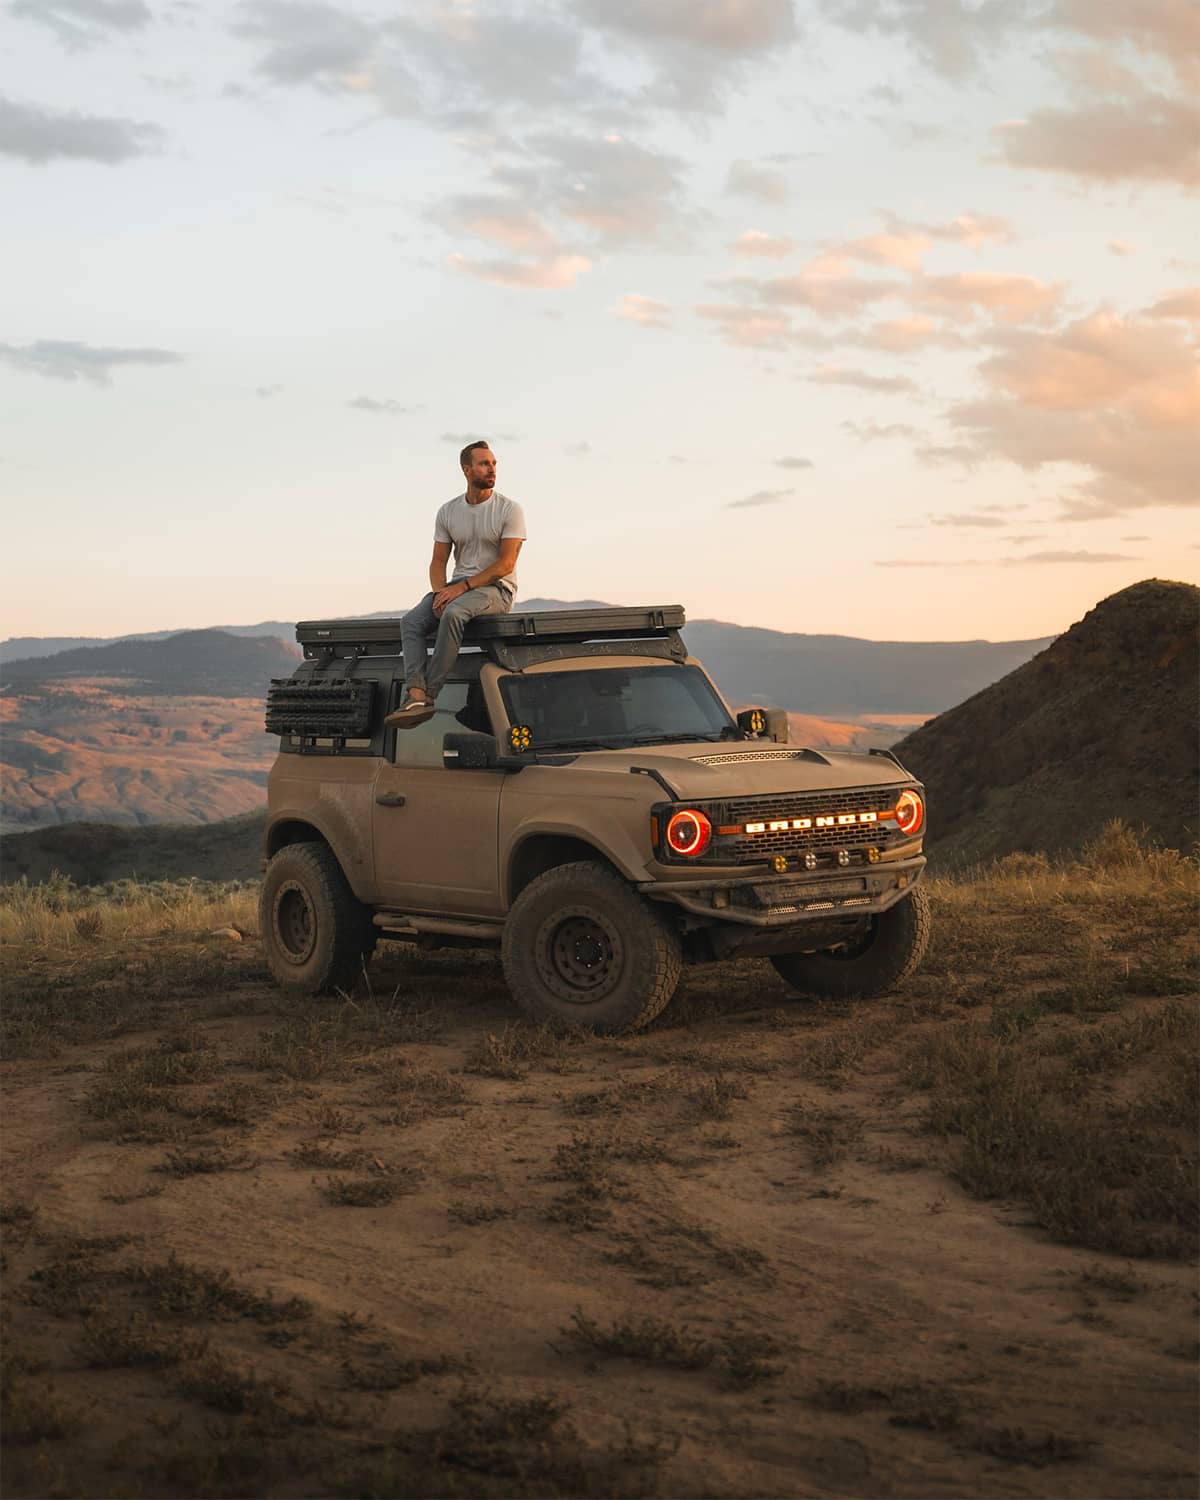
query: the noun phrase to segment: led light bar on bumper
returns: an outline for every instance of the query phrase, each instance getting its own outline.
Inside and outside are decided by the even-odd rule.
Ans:
[[[764,865],[777,871],[831,868],[878,863],[890,847],[909,844],[923,829],[926,814],[921,789],[890,786],[838,792],[787,794],[690,805],[660,804],[651,811],[651,841],[657,858],[667,863],[699,862],[723,865]]]

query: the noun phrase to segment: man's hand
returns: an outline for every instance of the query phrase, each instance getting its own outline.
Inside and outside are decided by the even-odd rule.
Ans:
[[[439,590],[435,591],[432,606],[435,616],[440,619],[443,612],[449,604],[469,591],[469,585],[460,580],[448,585]]]

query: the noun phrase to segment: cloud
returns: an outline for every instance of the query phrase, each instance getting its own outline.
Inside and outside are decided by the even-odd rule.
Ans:
[[[1122,541],[1128,543],[1138,543],[1147,542],[1151,540],[1150,536],[1143,534],[1133,534],[1120,537]]]
[[[1145,90],[1138,98],[1084,103],[1076,107],[1039,109],[1026,120],[998,128],[998,139],[1010,165],[1057,172],[1103,182],[1133,181],[1172,182],[1187,187],[1200,186],[1200,103]]]
[[[543,113],[561,108],[576,118],[579,112],[612,111],[624,98],[587,68],[584,56],[586,32],[545,5],[522,10],[452,4],[419,6],[380,25],[381,46],[374,70],[380,102],[393,113],[409,113],[419,97],[421,113],[449,120],[468,118],[489,131],[500,121],[526,122],[532,109]]]
[[[753,288],[764,302],[807,308],[820,318],[842,319],[856,316],[872,302],[904,296],[905,290],[901,283],[846,275],[822,275],[806,270],[797,275],[772,277]]]
[[[733,254],[748,257],[773,258],[781,258],[792,252],[796,246],[796,242],[787,236],[773,236],[761,231],[751,230],[744,233],[728,247]]]
[[[909,317],[877,322],[854,336],[852,341],[865,347],[893,353],[907,353],[929,348],[959,348],[966,342],[963,335],[924,315],[914,315]]]
[[[1056,550],[1028,554],[1016,562],[1044,564],[1074,564],[1078,563],[1097,564],[1137,561],[1134,557],[1123,554],[1096,552],[1081,550]]]
[[[789,186],[786,178],[780,173],[769,168],[760,167],[750,161],[739,159],[730,164],[726,178],[725,191],[730,194],[750,198],[767,205],[780,205],[787,201],[789,194]]]
[[[465,433],[444,432],[439,435],[441,441],[453,444],[460,449],[472,443],[480,441],[489,441],[493,440],[479,431]],[[521,440],[520,435],[506,432],[502,432],[492,435],[497,442],[517,442]]]
[[[1026,322],[1052,313],[1062,300],[1063,283],[1046,283],[1032,276],[984,272],[963,272],[958,274],[914,277],[910,292],[914,305],[947,317],[973,317],[980,311],[995,315],[1008,322]]]
[[[1190,336],[1176,322],[1097,312],[1049,332],[1012,328],[996,336],[997,351],[979,366],[987,393],[950,409],[949,419],[977,459],[1003,458],[1031,471],[1057,464],[1073,465],[1083,477],[1061,496],[1065,520],[1088,520],[1153,505],[1195,506],[1200,503],[1200,376]]]
[[[999,216],[969,212],[957,216],[949,222],[934,225],[926,224],[919,226],[926,234],[935,239],[955,242],[971,248],[976,248],[988,242],[1006,243],[1013,240],[1015,235],[1010,222]]]
[[[991,54],[1014,28],[1024,28],[1031,10],[1029,0],[1010,0],[974,5],[964,0],[824,0],[824,9],[831,19],[850,30],[898,37],[907,42],[925,65],[950,80],[961,81],[973,74],[983,59]]]
[[[315,83],[353,88],[353,76],[363,76],[378,36],[371,26],[350,12],[310,0],[243,0],[236,10],[232,26],[233,33],[265,45],[255,66],[259,74],[275,84]]]
[[[643,326],[664,329],[671,327],[671,304],[638,294],[632,293],[623,296],[615,311],[617,317]]]
[[[815,467],[813,461],[805,457],[789,455],[772,460],[775,466],[791,470],[810,469]]]
[[[497,168],[492,175],[527,203],[554,213],[607,246],[654,243],[669,239],[675,249],[691,227],[682,207],[682,162],[672,155],[651,150],[614,134],[599,138],[570,134],[541,134],[527,143],[522,164]]]
[[[721,335],[727,342],[736,346],[758,348],[786,346],[792,332],[791,321],[786,315],[763,309],[755,309],[733,304],[700,304],[693,309],[697,315],[718,325]]]
[[[129,366],[161,366],[182,363],[184,356],[174,351],[151,348],[120,348],[90,345],[73,341],[39,340],[23,346],[0,343],[0,361],[23,373],[70,381],[81,379],[100,385],[109,385],[114,369]]]
[[[1050,13],[1054,23],[1110,48],[1131,45],[1148,56],[1167,63],[1182,84],[1200,87],[1200,11],[1188,0],[1105,0],[1101,5],[1092,0],[1057,0]]]
[[[563,451],[566,456],[574,458],[582,458],[591,454],[591,445],[586,441],[580,441],[565,445]]]
[[[368,20],[353,11],[317,0],[243,0],[234,13],[232,31],[257,45],[256,74],[276,86],[306,86],[373,99],[382,113],[450,125],[468,125],[492,134],[508,118],[528,119],[528,112],[571,106],[595,110],[611,93],[583,65],[583,31],[535,8],[525,14],[452,5],[416,7],[408,14]]]
[[[1116,239],[1108,241],[1108,248],[1112,254],[1123,257],[1136,253],[1136,247],[1127,241]]]
[[[642,0],[576,0],[575,12],[596,26],[650,42],[684,43],[727,57],[766,52],[793,41],[796,33],[792,0],[655,0],[651,5]]]
[[[848,386],[882,394],[894,394],[915,393],[919,387],[910,378],[901,376],[879,376],[864,371],[833,366],[822,366],[808,378],[816,383]]]
[[[533,289],[560,290],[573,286],[578,277],[591,269],[591,261],[582,255],[557,255],[543,261],[523,261],[494,259],[483,261],[455,253],[449,257],[448,263],[463,274],[504,286]]]
[[[1136,561],[1135,557],[1123,554],[1097,552],[1060,550],[1039,552],[1016,557],[945,559],[894,559],[876,560],[873,566],[885,568],[901,568],[1016,567],[1027,565],[1094,564],[1109,564]]]
[[[989,242],[1006,242],[1014,237],[1009,221],[994,215],[965,213],[947,222],[927,223],[907,221],[888,215],[884,229],[873,234],[835,243],[822,252],[807,269],[818,274],[844,272],[851,261],[889,267],[915,273],[920,271],[926,253],[936,241],[949,242],[975,249]]]
[[[914,449],[914,455],[920,462],[932,466],[947,464],[955,464],[971,470],[977,468],[982,461],[982,455],[977,447],[967,442],[957,443],[933,443],[925,442],[917,445]]]
[[[714,110],[729,91],[741,84],[747,63],[787,47],[796,35],[792,0],[652,0],[575,0],[572,9],[623,60],[633,49],[655,69],[654,77],[641,94],[645,101],[687,114]]]
[[[13,16],[42,24],[54,32],[67,50],[80,50],[109,39],[112,33],[126,33],[142,29],[152,19],[150,10],[142,0],[12,0],[9,9]]]
[[[894,423],[882,424],[872,421],[844,420],[841,424],[842,428],[861,441],[896,440],[914,440],[922,437],[921,430],[907,423]]]
[[[1167,318],[1189,320],[1200,320],[1200,287],[1181,290],[1171,294],[1155,303],[1145,311],[1144,316],[1152,318]]]
[[[968,512],[966,513],[947,513],[940,515],[929,515],[929,524],[936,526],[960,528],[1000,528],[1008,524],[1001,517]]]
[[[0,96],[0,152],[40,166],[55,159],[89,160],[111,165],[160,150],[167,136],[159,125],[115,117],[93,116],[31,104],[20,103]]]
[[[259,398],[264,399],[268,399],[272,398],[281,392],[285,388],[280,384],[271,384],[269,385],[262,385],[255,387],[255,395]]]
[[[459,235],[466,233],[518,253],[543,252],[556,247],[555,237],[530,208],[516,199],[497,194],[459,194],[436,207],[431,216],[449,232]]]
[[[781,503],[796,492],[792,489],[780,489],[776,490],[761,490],[741,499],[727,502],[723,508],[731,509],[756,508]]]
[[[389,398],[378,399],[367,396],[359,396],[347,402],[349,408],[370,413],[390,415],[404,415],[416,413],[421,408],[414,406],[406,405]]]

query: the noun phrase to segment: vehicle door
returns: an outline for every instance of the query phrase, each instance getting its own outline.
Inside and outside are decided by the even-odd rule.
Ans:
[[[485,711],[477,681],[449,681],[442,690],[432,717],[420,725],[385,732],[384,757],[375,779],[373,813],[375,879],[380,901],[401,911],[489,916],[504,912],[499,891],[498,822],[503,773],[495,770],[445,770],[441,756],[444,735],[482,729]]]

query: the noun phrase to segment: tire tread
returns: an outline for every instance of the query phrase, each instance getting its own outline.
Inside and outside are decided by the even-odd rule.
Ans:
[[[554,867],[535,877],[522,891],[514,902],[504,926],[501,945],[503,968],[515,1003],[524,1014],[544,1018],[536,1004],[530,1001],[530,985],[526,977],[528,955],[520,951],[521,916],[525,906],[533,903],[547,889],[570,878],[605,886],[616,896],[636,899],[646,920],[644,930],[637,938],[647,940],[651,973],[643,1004],[637,1013],[616,1024],[594,1023],[597,1030],[624,1033],[640,1030],[665,1008],[675,992],[682,968],[682,954],[678,937],[652,909],[632,892],[626,881],[614,871],[595,861],[577,861]]]

